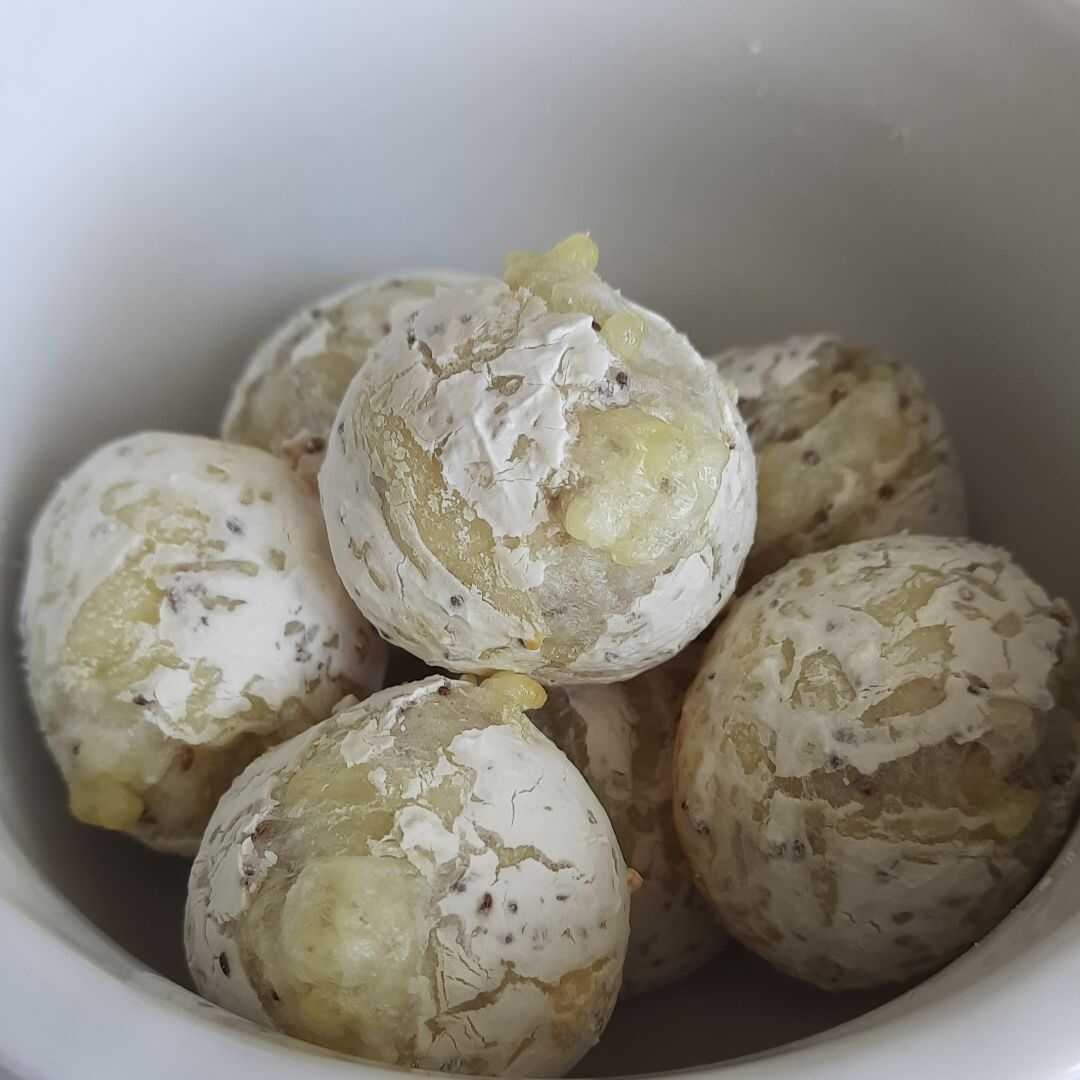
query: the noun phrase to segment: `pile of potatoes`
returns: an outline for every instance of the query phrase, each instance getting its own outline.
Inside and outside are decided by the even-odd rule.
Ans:
[[[52,493],[33,528],[21,615],[27,677],[41,729],[66,782],[72,815],[174,856],[193,857],[184,932],[192,977],[207,999],[268,1027],[356,1056],[409,1067],[490,1075],[564,1075],[600,1038],[618,1000],[667,986],[715,959],[731,936],[786,973],[832,990],[911,980],[939,968],[991,929],[1035,882],[1061,845],[1080,803],[1080,659],[1075,618],[1001,550],[968,539],[962,476],[940,412],[915,370],[830,336],[806,337],[705,358],[661,316],[625,298],[598,275],[596,245],[579,233],[541,254],[511,253],[502,280],[463,273],[406,274],[352,286],[296,314],[257,350],[233,390],[218,440],[148,431],[96,449]],[[384,689],[389,651],[403,648],[430,667],[422,680]]]

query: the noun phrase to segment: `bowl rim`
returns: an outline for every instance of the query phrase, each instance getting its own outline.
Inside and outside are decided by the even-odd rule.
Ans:
[[[91,1053],[96,1075],[136,1076],[151,1060],[159,1080],[188,1080],[193,1075],[232,1077],[257,1073],[264,1080],[290,1080],[301,1068],[315,1080],[398,1075],[405,1072],[434,1077],[444,1074],[355,1059],[264,1029],[229,1013],[136,960],[49,885],[64,914],[105,947],[111,967],[8,896],[0,896],[0,1000],[19,1039],[0,1044],[0,1066],[17,1078],[83,1079]],[[1080,858],[1079,824],[1045,876],[990,935],[941,971],[895,999],[835,1028],[749,1056],[669,1071],[625,1075],[644,1078],[673,1076],[744,1080],[775,1080],[778,1068],[809,1080],[864,1080],[872,1067],[875,1080],[909,1080],[917,1068],[924,1077],[962,1075],[974,1065],[971,1038],[977,1032],[983,1069],[993,1060],[993,1075],[1065,1078],[1077,1075],[1075,993],[1080,980],[1080,901],[1041,937],[1031,938],[1031,925],[1051,897],[1055,874]],[[112,1038],[117,1015],[125,1015],[124,1039]],[[997,963],[986,972],[976,970],[993,949]],[[1067,890],[1070,882],[1061,879],[1056,890]],[[63,1026],[73,1016],[79,1024]]]

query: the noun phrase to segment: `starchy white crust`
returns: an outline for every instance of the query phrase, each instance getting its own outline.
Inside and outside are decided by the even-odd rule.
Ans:
[[[387,650],[350,603],[334,573],[316,501],[280,461],[261,451],[188,435],[149,433],[123,438],[92,453],[54,492],[33,529],[21,614],[29,683],[42,727],[67,779],[112,777],[146,801],[162,782],[160,816],[153,807],[130,831],[154,846],[193,853],[213,802],[189,818],[182,813],[184,799],[211,799],[198,778],[220,791],[230,782],[224,755],[240,754],[233,775],[263,746],[323,717],[346,692],[366,693],[382,684]],[[175,834],[161,815],[186,827]]]
[[[576,770],[505,698],[484,687],[437,677],[381,692],[269,753],[249,767],[218,806],[192,871],[186,922],[187,955],[197,986],[207,998],[264,1024],[349,1052],[414,1067],[511,1075],[562,1075],[598,1038],[617,997],[628,932],[627,870],[604,810]],[[400,950],[378,964],[363,959],[371,945],[345,916],[326,916],[339,936],[317,938],[322,969],[281,947],[281,921],[293,918],[293,947],[310,932],[298,919],[316,880],[336,877],[351,883],[335,912],[364,903],[364,927],[379,922],[383,941],[402,941]],[[394,905],[385,899],[404,882],[417,902]],[[344,804],[334,792],[348,788],[369,801]],[[320,779],[300,798],[296,790],[315,769]],[[353,824],[335,834],[335,815],[345,812]]]
[[[731,932],[788,972],[832,988],[863,986],[925,974],[987,931],[1036,880],[1072,821],[1078,793],[1077,637],[1074,618],[1065,603],[1053,600],[1002,551],[973,542],[906,536],[863,542],[798,559],[760,583],[738,603],[717,633],[685,704],[676,756],[676,820],[695,874]]]

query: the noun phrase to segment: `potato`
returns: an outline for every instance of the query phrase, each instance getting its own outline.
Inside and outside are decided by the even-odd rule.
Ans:
[[[508,259],[507,284],[444,292],[380,342],[350,387],[339,412],[319,481],[335,565],[358,605],[384,636],[433,665],[469,673],[504,668],[553,682],[614,681],[631,677],[675,654],[715,616],[731,593],[752,539],[755,511],[753,455],[734,401],[715,372],[665,320],[624,300],[595,274],[596,248],[587,237],[577,235],[542,256],[520,255]]]
[[[675,734],[682,701],[704,652],[697,643],[669,662],[624,684],[575,686],[552,689],[547,705],[533,716],[537,726],[563,750],[589,783],[609,815],[626,861],[643,880],[631,900],[631,934],[623,977],[622,999],[676,982],[714,959],[727,940],[710,908],[694,885],[674,827],[672,770]]]
[[[936,969],[990,930],[1038,879],[1068,830],[1080,796],[1080,675],[1075,619],[1064,601],[1054,601],[1002,551],[967,540],[907,536],[864,542],[801,558],[764,580],[739,602],[717,632],[684,706],[676,753],[676,821],[695,876],[731,933],[782,970],[827,988],[842,989],[910,979]]]
[[[873,349],[855,346],[827,336],[799,337],[753,349],[733,349],[714,358],[721,374],[735,386],[758,461],[758,524],[754,545],[739,587],[741,592],[794,557],[856,541],[907,531],[939,535],[964,535],[967,529],[964,493],[956,455],[946,435],[941,414],[915,370],[888,360]]]
[[[317,501],[281,461],[261,451],[187,435],[149,433],[123,438],[92,453],[54,492],[33,529],[20,616],[30,690],[46,740],[67,782],[72,813],[84,822],[130,833],[154,849],[192,855],[219,796],[250,760],[267,747],[321,719],[346,694],[364,695],[382,684],[387,650],[344,594],[330,560]]]
[[[607,817],[580,774],[526,718],[521,708],[543,702],[544,692],[533,680],[500,673],[479,686],[437,677],[382,692],[336,715],[260,758],[237,781],[214,814],[192,871],[185,924],[188,959],[196,985],[207,998],[251,1020],[344,1053],[408,1067],[478,1074],[547,1076],[565,1073],[598,1039],[617,998],[628,933],[628,873]]]
[[[491,280],[453,271],[430,271],[362,281],[323,298],[293,314],[254,353],[234,387],[222,423],[222,439],[259,447],[289,460],[300,473],[313,480],[322,461],[328,435],[340,403],[351,380],[367,358],[371,347],[387,333],[393,324],[431,299],[440,288],[465,286]]]

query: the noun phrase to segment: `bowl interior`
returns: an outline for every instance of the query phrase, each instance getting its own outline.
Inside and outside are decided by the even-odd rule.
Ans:
[[[722,5],[549,4],[541,11],[476,4],[319,5],[191,5],[155,16],[122,2],[87,10],[48,3],[16,9],[0,103],[7,140],[0,212],[0,358],[6,381],[0,407],[8,449],[2,489],[4,637],[0,658],[0,924],[5,896],[80,951],[114,963],[123,954],[185,985],[179,923],[187,866],[69,822],[59,782],[39,742],[21,684],[14,616],[27,525],[50,484],[102,439],[141,428],[214,432],[228,387],[250,349],[293,307],[350,279],[417,265],[496,270],[505,247],[543,246],[575,228],[589,227],[600,244],[602,270],[631,296],[665,313],[705,351],[799,331],[830,329],[884,346],[921,367],[942,402],[966,469],[978,536],[1008,545],[1050,589],[1080,601],[1078,436],[1080,231],[1074,225],[1080,166],[1075,110],[1080,88],[1080,13],[1062,3],[992,0],[728,2]],[[831,996],[783,979],[737,949],[685,985],[620,1008],[607,1038],[579,1069],[583,1076],[650,1071],[716,1062],[820,1032],[879,1005],[898,991]],[[1032,923],[1012,949],[1035,947],[1067,914]]]

